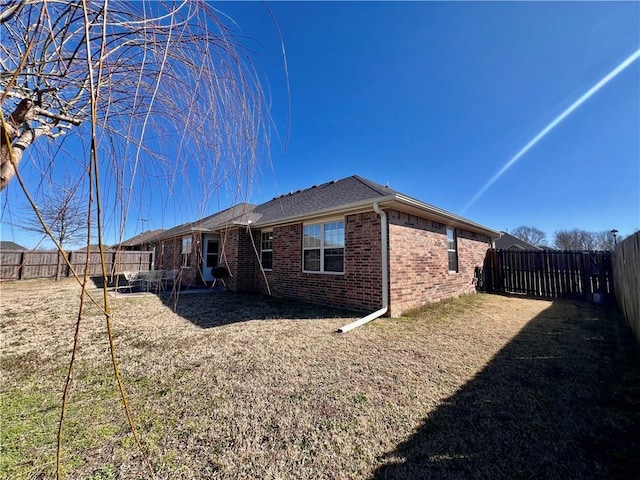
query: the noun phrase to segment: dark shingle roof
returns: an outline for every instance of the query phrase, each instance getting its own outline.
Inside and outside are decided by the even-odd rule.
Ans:
[[[445,220],[455,226],[462,226],[497,239],[499,235],[496,231],[402,194],[392,189],[356,175],[342,179],[316,185],[309,188],[281,195],[265,203],[258,205],[243,203],[196,221],[177,226],[162,233],[153,240],[173,238],[197,231],[208,232],[219,230],[235,225],[249,225],[256,228],[272,226],[282,222],[297,221],[318,216],[357,211],[365,207],[371,208],[373,202],[380,202],[380,205],[394,205],[400,208],[405,208],[424,213],[441,221]]]
[[[26,248],[12,241],[0,241],[0,250],[27,250]]]
[[[534,250],[543,250],[540,247],[533,245],[521,240],[516,237],[505,232],[500,232],[502,233],[501,237],[495,240],[495,248],[499,249]]]
[[[76,249],[76,251],[80,252],[84,252],[88,251],[93,252],[100,252],[100,245],[95,244],[91,244],[93,245],[86,246]],[[105,252],[109,252],[114,251],[114,248],[107,245],[103,245],[103,249]]]
[[[155,239],[159,237],[161,233],[165,231],[164,229],[155,229],[157,230],[146,231],[139,234],[131,238],[120,243],[119,246],[124,247],[132,247],[149,243],[152,243]]]
[[[270,201],[257,206],[253,211],[252,219],[257,225],[275,222],[281,219],[309,215],[331,209],[390,196],[398,193],[389,188],[358,176],[352,176],[339,180],[325,183],[277,197]]]
[[[194,222],[186,223],[164,231],[161,235],[155,238],[171,238],[188,234],[195,231],[212,231],[236,224],[245,224],[249,214],[256,206],[245,202],[227,209]]]

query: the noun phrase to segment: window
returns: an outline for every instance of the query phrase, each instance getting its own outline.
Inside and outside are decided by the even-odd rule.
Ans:
[[[181,266],[186,267],[190,267],[190,256],[192,249],[192,237],[182,237],[181,258]]]
[[[272,270],[273,250],[273,231],[267,232],[261,232],[261,262],[263,270]]]
[[[219,240],[209,239],[206,242],[206,268],[213,268],[219,265]]]
[[[446,231],[447,235],[447,241],[448,263],[448,270],[451,272],[457,272],[458,270],[457,244],[457,239],[455,229],[447,227]]]
[[[342,221],[303,226],[303,271],[310,272],[317,272],[340,273],[344,273],[344,248],[345,244],[344,233],[344,222]]]

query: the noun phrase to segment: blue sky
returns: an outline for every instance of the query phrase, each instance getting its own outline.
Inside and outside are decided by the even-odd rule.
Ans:
[[[270,13],[262,2],[216,3],[216,7],[234,19],[246,45],[253,50],[271,92],[273,124],[281,139],[273,138],[270,163],[265,160],[248,199],[257,204],[283,193],[356,174],[498,230],[512,229],[521,225],[537,226],[551,236],[557,229],[580,228],[592,231],[617,229],[625,236],[640,228],[640,60],[635,60],[546,134],[469,206],[469,202],[498,171],[549,124],[640,47],[640,4],[636,2],[525,2],[373,2],[268,2],[286,49],[290,98],[288,102],[280,41]],[[166,212],[147,221],[144,228],[168,227],[189,219],[189,212],[174,216]],[[3,226],[2,239],[30,242]],[[139,224],[128,233],[139,233]]]
[[[286,155],[273,148],[272,159],[278,187],[283,192],[356,173],[458,214],[490,178],[540,131],[621,62],[640,48],[640,7],[638,3],[504,3],[299,3],[269,3],[279,26],[286,48],[291,94],[291,125]],[[636,61],[554,128],[463,213],[467,217],[496,229],[511,229],[523,224],[536,226],[551,235],[556,229],[577,227],[593,231],[616,228],[627,235],[640,227],[640,62]],[[242,3],[222,6],[262,48],[264,56],[277,62],[278,46],[268,14],[258,5]],[[271,195],[274,181],[265,175],[256,194],[264,200]],[[284,124],[284,103],[274,110],[279,126]]]

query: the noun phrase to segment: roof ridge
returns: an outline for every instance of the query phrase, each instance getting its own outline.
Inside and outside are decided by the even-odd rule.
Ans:
[[[206,216],[200,218],[180,225],[178,226],[183,226],[195,224],[200,224],[210,220],[217,216],[220,216],[224,214],[233,210],[238,209],[246,208],[246,211],[241,212],[244,213],[242,214],[252,211],[257,205],[247,202],[240,202],[240,203],[232,205],[224,209]]]
[[[394,190],[389,188],[388,186],[384,186],[361,176],[357,175],[353,175],[352,177],[373,190],[380,195],[386,195],[389,193],[384,190],[390,190],[394,192]]]
[[[340,181],[346,179],[341,179],[339,180],[333,180],[321,183],[315,184],[309,187],[301,189],[295,190],[291,190],[290,192],[278,195],[274,197],[270,200],[262,204],[256,205],[259,206],[268,203],[272,201],[295,195],[306,192],[311,190],[325,187],[329,185],[334,184]]]

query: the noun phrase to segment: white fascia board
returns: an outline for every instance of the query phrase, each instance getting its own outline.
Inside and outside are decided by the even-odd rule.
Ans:
[[[489,228],[471,221],[467,219],[412,198],[401,194],[397,194],[395,200],[401,204],[411,207],[429,214],[439,219],[440,223],[445,223],[451,226],[461,228],[486,235],[493,239],[500,237],[500,232]]]
[[[493,239],[501,236],[499,232],[456,215],[402,194],[395,194],[379,197],[317,211],[312,213],[280,218],[270,222],[263,222],[257,221],[249,223],[245,222],[233,222],[233,226],[248,226],[259,229],[273,228],[274,226],[305,222],[316,221],[326,217],[373,211],[373,204],[377,202],[380,206],[385,208],[394,207],[404,211],[408,207],[441,223],[445,223],[449,225],[485,235]]]

